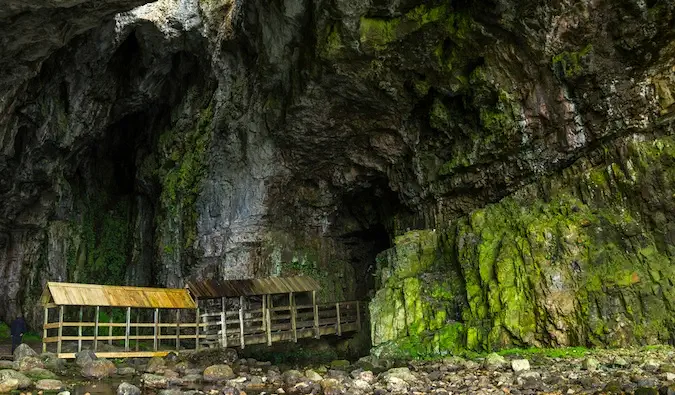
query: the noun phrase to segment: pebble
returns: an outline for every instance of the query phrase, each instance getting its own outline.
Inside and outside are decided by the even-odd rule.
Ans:
[[[526,359],[516,359],[511,362],[511,366],[513,371],[517,373],[524,371],[530,370],[530,364],[528,360]]]

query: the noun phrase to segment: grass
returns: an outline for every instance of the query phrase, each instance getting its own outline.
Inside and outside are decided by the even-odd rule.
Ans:
[[[10,334],[10,328],[6,323],[2,322],[0,322],[0,340],[6,340],[10,339],[11,335]]]
[[[545,348],[507,349],[499,351],[496,353],[503,356],[518,356],[522,357],[535,356],[543,356],[553,358],[579,358],[585,356],[592,352],[588,348],[582,347],[568,347],[564,348],[559,348],[547,349]]]

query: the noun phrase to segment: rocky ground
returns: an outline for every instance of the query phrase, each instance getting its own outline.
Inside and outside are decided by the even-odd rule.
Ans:
[[[0,361],[0,392],[52,392],[65,395],[87,382],[103,380],[102,386],[109,385],[111,379],[115,379],[114,389],[118,395],[136,395],[142,392],[166,395],[195,394],[466,394],[614,394],[622,393],[647,394],[675,394],[675,349],[668,347],[589,351],[585,350],[517,351],[510,353],[482,355],[472,358],[449,357],[442,360],[397,363],[368,356],[356,361],[336,360],[324,365],[285,367],[274,366],[269,362],[239,358],[234,350],[209,350],[201,352],[183,352],[162,358],[118,360],[112,361],[96,357],[92,351],[79,352],[75,361],[67,362],[47,353],[38,356],[29,346],[23,346],[15,352],[14,361]]]

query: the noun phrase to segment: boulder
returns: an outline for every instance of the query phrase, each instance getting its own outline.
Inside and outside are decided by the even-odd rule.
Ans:
[[[205,381],[210,382],[216,382],[223,381],[231,379],[235,377],[235,375],[232,369],[229,365],[221,364],[217,365],[213,365],[206,368],[203,373],[203,377]]]
[[[89,350],[82,350],[84,351],[77,352],[75,355],[75,362],[78,366],[83,367],[88,363],[92,361],[97,359],[97,357],[93,351]]]
[[[57,375],[54,373],[48,370],[39,368],[35,368],[28,371],[24,372],[26,376],[34,380],[51,379],[56,379]]]
[[[36,356],[26,356],[19,360],[19,371],[23,372],[31,370],[37,368],[44,369],[44,364],[41,359]]]
[[[64,386],[62,382],[58,380],[52,379],[43,379],[36,382],[36,389],[46,391],[57,391],[61,390]]]
[[[11,361],[4,360],[0,360],[0,370],[5,369],[18,369],[18,363]]]
[[[508,362],[504,357],[496,353],[492,353],[487,355],[484,361],[483,365],[486,369],[490,370],[494,370],[501,369],[508,366]]]
[[[23,374],[14,370],[0,370],[0,381],[5,380],[9,378],[13,378],[18,380],[19,384],[18,389],[24,389],[33,386],[33,381],[29,378]]]
[[[50,353],[41,353],[40,358],[43,362],[46,369],[56,372],[63,372],[66,368],[66,361],[63,359],[57,357],[56,354]]]
[[[659,361],[653,359],[649,359],[644,362],[642,369],[648,372],[652,373],[658,371],[661,365]]]
[[[409,368],[405,367],[395,368],[389,370],[382,375],[383,380],[387,383],[389,378],[394,377],[398,378],[408,383],[417,381],[416,377],[410,372]]]
[[[517,373],[524,371],[530,370],[530,364],[528,360],[526,359],[519,359],[511,361],[511,366],[513,371]]]
[[[595,359],[590,357],[586,358],[582,361],[582,367],[584,370],[593,371],[597,370],[599,363],[600,362]]]
[[[332,369],[334,369],[345,370],[349,368],[351,364],[348,360],[333,360],[330,365]]]
[[[128,376],[136,374],[136,369],[132,367],[119,367],[121,368],[117,368],[117,375],[122,376]]]
[[[141,393],[140,389],[136,386],[132,384],[125,382],[123,382],[118,386],[117,391],[117,395],[140,395]]]
[[[166,368],[166,360],[162,358],[158,357],[154,357],[149,360],[145,370],[148,373],[156,373],[161,374]]]
[[[18,389],[19,387],[19,382],[17,379],[13,378],[5,378],[7,379],[0,380],[0,393],[7,393]]]
[[[14,361],[19,361],[24,358],[27,357],[38,357],[38,355],[31,347],[26,344],[20,344],[15,350],[13,354]]]
[[[353,381],[351,385],[353,389],[364,393],[368,393],[371,392],[371,387],[369,383],[364,380],[358,379],[357,379]]]
[[[284,382],[285,382],[287,386],[291,387],[302,381],[303,381],[303,376],[301,372],[300,371],[291,369],[291,370],[286,371],[282,374],[282,378]]]
[[[153,374],[145,373],[147,374],[143,374],[141,380],[144,384],[147,387],[155,389],[167,388],[169,384],[169,380],[167,377]]]
[[[315,381],[320,381],[324,378],[323,377],[314,371],[310,369],[305,371],[305,376],[308,380]]]
[[[107,378],[115,374],[117,370],[116,366],[110,361],[104,358],[100,358],[98,359],[92,360],[85,364],[81,369],[81,373],[83,377],[96,379],[100,379]]]

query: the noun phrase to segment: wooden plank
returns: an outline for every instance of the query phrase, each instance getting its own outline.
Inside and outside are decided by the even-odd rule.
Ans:
[[[78,331],[78,335],[81,339],[82,335],[82,330],[83,312],[83,308],[84,307],[80,306],[79,311],[79,320]],[[82,349],[82,340],[80,339],[78,339],[78,351],[79,353]]]
[[[95,354],[100,358],[142,358],[163,357],[167,355],[171,351],[159,351],[153,352],[140,351],[138,352],[102,352]],[[75,359],[75,353],[60,353],[56,355],[58,358],[69,359]]]
[[[153,351],[157,351],[158,349],[158,345],[159,327],[158,325],[159,321],[159,310],[157,307],[154,311],[153,318],[154,329],[153,332]]]
[[[44,310],[43,329],[43,337],[42,352],[45,353],[46,351],[46,342],[44,342],[44,339],[46,339],[48,334],[47,326],[48,324],[48,318],[49,308],[45,306]]]
[[[62,340],[61,340],[63,332],[63,327],[59,325],[58,330],[58,336],[57,353],[60,353],[62,348]],[[60,306],[59,311],[59,321],[60,325],[63,321],[64,311],[64,306]]]
[[[227,320],[226,303],[226,298],[222,296],[221,301],[221,345],[223,348],[227,348],[227,323],[226,325]]]
[[[262,322],[263,328],[263,330],[267,330],[265,328],[267,324],[267,318],[266,320],[267,315],[267,311],[269,307],[268,305],[267,307],[267,297],[265,294],[262,299],[262,306],[263,318],[264,318]]]
[[[340,306],[340,304],[338,301],[335,305],[337,318],[337,335],[340,336],[341,336],[342,332],[341,327]]]
[[[96,305],[95,312],[95,316],[94,337],[94,350],[96,353],[98,346],[98,341],[99,321],[99,317],[100,307]]]
[[[125,340],[125,351],[129,352],[129,343],[130,331],[131,311],[131,307],[127,307],[126,316],[126,328],[125,335],[126,333]]]
[[[244,330],[244,296],[240,296],[240,307],[239,311],[240,341],[240,345],[241,349],[244,349],[245,345]]]
[[[320,337],[319,326],[319,315],[318,306],[316,302],[316,291],[312,291],[312,304],[314,307],[314,320],[315,338],[319,338]]]
[[[266,313],[266,323],[267,345],[270,346],[272,345],[272,338],[271,331],[272,323],[272,319],[271,317],[273,309],[273,305],[272,296],[270,295],[263,296],[268,299],[267,303],[268,307]]]
[[[289,304],[291,311],[291,322],[293,334],[293,340],[296,344],[298,339],[297,332],[297,321],[296,323],[297,315],[297,311],[295,307],[295,296],[293,292],[292,291],[289,295]]]

